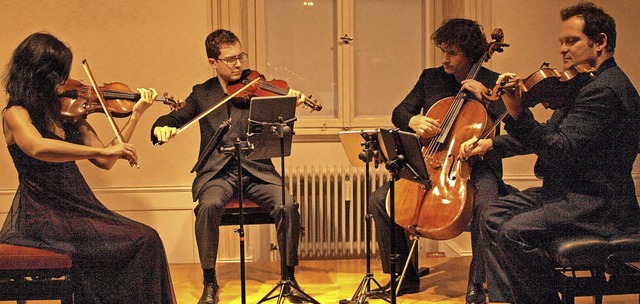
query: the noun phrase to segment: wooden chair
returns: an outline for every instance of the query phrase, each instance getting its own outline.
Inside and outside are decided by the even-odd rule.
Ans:
[[[563,303],[573,304],[576,296],[593,296],[595,304],[601,304],[604,295],[631,294],[640,294],[640,269],[637,264],[640,260],[640,235],[628,235],[618,236],[608,239],[596,236],[583,236],[563,237],[554,241],[548,251],[549,255],[554,258],[558,265],[557,271],[560,276],[560,285],[559,291],[562,295]]]
[[[24,304],[28,300],[61,300],[61,304],[70,304],[74,302],[70,276],[72,264],[71,256],[35,248],[5,244],[0,244],[0,300],[15,300],[20,304]]]
[[[274,224],[275,220],[271,217],[269,213],[265,211],[256,203],[245,198],[243,201],[244,223],[245,225],[260,224]],[[238,198],[233,198],[225,207],[225,214],[223,215],[221,224],[222,226],[235,225],[239,225],[240,221],[240,217],[239,202]]]

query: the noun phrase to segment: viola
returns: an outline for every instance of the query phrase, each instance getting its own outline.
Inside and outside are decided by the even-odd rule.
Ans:
[[[245,102],[249,101],[252,97],[261,96],[278,96],[287,95],[289,92],[289,87],[286,81],[282,80],[273,80],[267,81],[265,76],[254,70],[245,70],[241,79],[238,83],[229,85],[226,92],[231,95],[237,92],[238,90],[243,89],[241,93],[236,98]],[[322,105],[316,100],[311,100],[309,95],[304,101],[304,106],[311,108],[312,111],[322,111]],[[256,83],[245,89],[247,83],[258,78]]]
[[[94,89],[90,86],[84,84],[78,80],[68,79],[63,86],[64,92],[58,95],[62,106],[61,111],[61,116],[71,118],[82,117],[92,113],[105,113],[103,108]],[[108,111],[115,117],[128,117],[132,112],[134,105],[141,98],[140,93],[132,91],[129,86],[121,82],[112,82],[99,87],[97,92],[103,96]],[[169,106],[173,110],[178,109],[184,105],[184,102],[175,100],[166,93],[161,96],[157,96],[153,101],[160,101]]]
[[[539,70],[531,74],[522,81],[521,88],[523,92],[522,101],[524,107],[533,107],[539,103],[548,103],[554,108],[562,106],[569,96],[573,95],[588,79],[594,76],[595,69],[586,63],[573,65],[568,69],[559,73],[556,69],[548,68],[549,62],[544,62]],[[497,83],[494,88],[482,93],[484,100],[490,102],[497,101],[507,88],[514,88],[514,82],[509,80],[505,80]]]
[[[523,80],[521,84],[522,92],[522,102],[525,107],[533,107],[539,103],[547,103],[551,109],[562,107],[569,97],[577,92],[588,79],[594,76],[595,69],[588,64],[573,65],[568,69],[562,72],[558,72],[554,69],[548,67],[549,63],[545,61],[539,70],[533,73]],[[493,88],[481,93],[485,102],[494,102],[498,100],[500,96],[504,94],[506,89],[514,89],[515,82],[511,80],[499,81]],[[509,113],[505,110],[495,121],[490,128],[486,128],[481,135],[475,140],[474,145],[481,139],[487,138],[494,133],[495,129],[499,124]]]

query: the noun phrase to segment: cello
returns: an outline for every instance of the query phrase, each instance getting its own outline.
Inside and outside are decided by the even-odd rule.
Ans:
[[[429,190],[423,184],[403,179],[395,181],[395,222],[412,234],[438,240],[450,239],[462,233],[471,221],[474,198],[474,189],[467,186],[471,175],[471,162],[459,157],[460,145],[467,140],[479,136],[492,123],[483,104],[467,98],[467,93],[461,89],[455,97],[449,97],[439,100],[427,111],[426,116],[441,121],[441,131],[431,138],[420,138],[423,145],[422,154],[432,186]],[[493,42],[489,43],[488,49],[472,67],[466,79],[474,79],[480,70],[482,63],[489,60],[494,52],[501,52],[508,44],[503,42],[504,36],[503,31],[497,27],[492,33]]]

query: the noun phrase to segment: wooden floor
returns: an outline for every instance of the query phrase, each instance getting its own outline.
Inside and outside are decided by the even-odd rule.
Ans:
[[[297,280],[303,290],[319,303],[337,303],[342,299],[349,298],[353,296],[356,289],[366,275],[366,260],[322,260],[320,261],[301,261],[296,270]],[[396,303],[423,303],[427,302],[450,303],[464,303],[469,258],[458,258],[454,259],[440,258],[435,258],[429,263],[432,273],[422,279],[421,293],[399,296]],[[256,303],[271,291],[277,284],[279,279],[280,267],[279,263],[247,263],[246,270],[247,286],[247,303]],[[239,264],[223,264],[218,267],[218,281],[221,286],[220,295],[220,303],[241,303],[240,291]],[[171,272],[188,272],[188,281],[184,281],[184,277],[174,279],[174,287],[177,293],[179,303],[197,303],[197,299],[200,295],[201,289],[188,290],[187,286],[199,286],[201,279],[200,269],[191,265],[173,265]],[[390,276],[383,274],[378,263],[374,259],[371,264],[374,279],[382,286],[388,282]],[[382,300],[370,298],[369,303],[387,303]],[[277,303],[277,299],[274,299],[266,303]]]
[[[340,299],[351,298],[365,275],[366,260],[332,260],[310,261],[302,260],[296,270],[297,280],[303,290],[319,303],[339,303]],[[470,257],[458,257],[456,258],[437,258],[421,259],[421,266],[430,268],[431,273],[421,279],[421,291],[416,294],[404,295],[397,298],[397,303],[407,304],[412,303],[464,303]],[[275,262],[259,263],[246,263],[246,303],[257,303],[275,287],[279,281],[280,264]],[[170,269],[178,303],[196,304],[202,290],[202,274],[199,264],[172,264]],[[238,263],[218,264],[218,279],[220,286],[220,303],[241,303],[240,267]],[[627,296],[609,296],[604,298],[605,304],[627,304],[639,303],[637,294]],[[389,280],[389,276],[382,273],[378,262],[374,259],[370,264],[376,281],[383,285]],[[593,303],[592,299],[588,297],[577,298],[576,303]],[[29,304],[44,303],[59,303],[59,301],[28,301]],[[388,303],[379,299],[368,298],[368,303]],[[277,298],[263,303],[278,303]],[[0,303],[12,303],[10,302],[0,301]]]

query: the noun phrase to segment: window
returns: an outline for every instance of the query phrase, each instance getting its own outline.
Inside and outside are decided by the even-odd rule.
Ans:
[[[255,35],[258,42],[264,46],[256,48],[263,53],[263,62],[258,60],[257,65],[264,67],[263,73],[269,78],[284,80],[293,88],[318,99],[323,105],[322,112],[297,111],[298,120],[296,126],[314,134],[335,133],[342,129],[391,126],[390,116],[393,109],[412,88],[426,64],[427,50],[432,47],[428,40],[426,16],[433,14],[433,8],[427,8],[429,0],[386,1],[378,0],[313,1],[265,0],[262,15],[258,12],[256,27],[265,33]]]

